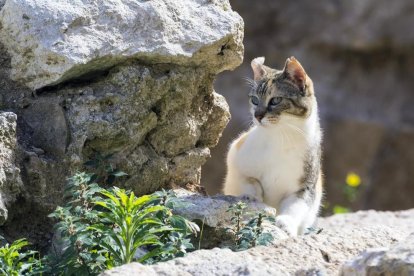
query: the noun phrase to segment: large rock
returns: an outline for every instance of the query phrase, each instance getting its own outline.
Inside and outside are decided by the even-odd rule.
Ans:
[[[39,241],[48,234],[35,232],[47,224],[46,215],[62,202],[62,192],[66,177],[83,168],[82,163],[96,157],[97,152],[104,156],[111,155],[110,164],[128,174],[119,184],[140,194],[149,193],[164,187],[176,186],[197,187],[200,181],[201,167],[209,156],[211,147],[215,146],[230,117],[227,104],[222,96],[213,90],[214,77],[221,71],[235,68],[243,59],[243,22],[240,16],[232,10],[227,0],[211,1],[139,1],[131,0],[98,2],[82,1],[63,1],[7,0],[0,13],[0,110],[12,110],[17,116],[18,142],[22,150],[20,164],[24,185],[18,208],[9,208],[9,220],[3,229],[9,236],[35,234],[33,240]],[[25,219],[29,213],[36,221],[29,226]]]
[[[391,7],[386,0],[318,1],[262,1],[260,5],[252,5],[250,0],[232,1],[233,8],[240,13],[246,22],[245,37],[246,55],[245,64],[235,71],[226,73],[219,77],[216,86],[229,102],[232,118],[219,144],[212,153],[213,158],[204,166],[205,177],[202,182],[207,186],[210,193],[218,192],[225,172],[224,158],[228,143],[249,125],[248,87],[243,85],[243,77],[253,76],[248,62],[254,57],[265,56],[268,65],[281,69],[286,58],[293,55],[299,59],[314,82],[324,133],[324,169],[327,201],[333,204],[351,205],[353,209],[370,209],[395,210],[412,208],[414,203],[410,195],[414,194],[414,170],[412,169],[414,144],[410,141],[414,140],[414,96],[413,92],[414,81],[410,73],[414,71],[414,34],[411,30],[414,22],[411,11],[414,5],[411,0],[402,0]],[[359,195],[352,205],[347,200],[343,192],[346,174],[351,171],[359,174],[363,178]]]
[[[199,194],[190,192],[182,189],[175,190],[178,198],[183,202],[179,207],[174,209],[173,212],[197,223],[203,230],[203,234],[195,239],[194,242],[199,244],[201,248],[226,247],[231,246],[235,237],[228,230],[234,228],[234,223],[231,222],[231,218],[234,217],[234,213],[229,211],[229,207],[237,202],[242,201],[246,203],[246,208],[242,220],[247,221],[253,218],[259,212],[271,217],[276,217],[276,209],[257,201],[246,201],[245,199],[231,196],[217,195],[210,197],[203,196]],[[284,231],[268,221],[266,219],[263,223],[263,231],[272,234],[274,239],[271,243],[288,238],[288,236]]]
[[[17,115],[11,112],[0,112],[0,226],[8,219],[8,212],[7,207],[15,201],[15,197],[21,190],[22,183],[20,176],[20,170],[17,165],[17,146],[16,127]]]
[[[177,214],[185,217],[192,221],[196,220],[201,221],[207,225],[214,228],[226,226],[229,226],[233,214],[227,211],[231,205],[241,201],[246,203],[245,213],[250,215],[257,212],[262,212],[267,215],[272,216],[276,216],[276,210],[273,208],[257,201],[247,201],[244,199],[232,196],[218,195],[210,197],[203,196],[199,194],[190,192],[182,189],[175,190],[177,197],[186,204],[174,210]]]
[[[358,212],[357,214],[339,215],[320,220],[320,224],[323,228],[321,233],[282,240],[271,246],[256,247],[242,252],[233,252],[228,249],[199,250],[189,254],[185,257],[149,266],[143,266],[135,263],[122,266],[106,272],[100,275],[213,275],[337,275],[344,262],[356,256],[361,252],[372,247],[387,247],[407,238],[410,232],[414,231],[414,209],[399,213],[383,212]],[[365,222],[360,218],[365,217]]]
[[[8,0],[0,13],[2,28],[0,35],[12,58],[11,79],[21,82],[34,89],[57,83],[97,71],[101,71],[123,62],[132,57],[151,63],[172,63],[176,64],[209,67],[211,72],[219,72],[225,69],[232,69],[238,65],[242,49],[241,43],[242,35],[241,29],[243,24],[238,15],[232,11],[228,1],[217,1],[207,2],[203,0],[167,1],[139,1],[131,0],[96,2],[84,1]]]
[[[395,245],[392,245],[389,249],[385,248],[375,248],[364,251],[363,253],[354,259],[345,263],[342,268],[341,275],[346,276],[353,276],[364,275],[368,276],[391,275],[398,275],[405,276],[414,275],[414,233],[409,236],[409,237]]]

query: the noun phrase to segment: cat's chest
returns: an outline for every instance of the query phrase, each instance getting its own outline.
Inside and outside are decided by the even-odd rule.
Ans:
[[[303,175],[304,167],[304,158],[307,148],[305,140],[292,137],[289,138],[275,135],[270,137],[261,133],[251,133],[244,144],[237,153],[237,166],[239,171],[247,177],[253,177],[260,181],[264,190],[265,197],[268,197],[277,200],[284,195],[295,192],[299,189],[299,181]]]

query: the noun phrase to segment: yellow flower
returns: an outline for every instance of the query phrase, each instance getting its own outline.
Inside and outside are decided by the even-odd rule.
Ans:
[[[351,172],[352,173],[348,173],[346,179],[346,184],[349,186],[353,187],[357,187],[361,184],[361,180],[360,176],[356,174]]]

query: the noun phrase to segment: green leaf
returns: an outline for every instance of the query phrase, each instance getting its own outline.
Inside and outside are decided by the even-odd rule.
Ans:
[[[128,176],[128,174],[122,171],[116,171],[111,174],[116,177]]]
[[[98,165],[98,161],[96,160],[90,160],[85,162],[82,164],[85,166],[93,167],[96,168]]]
[[[335,205],[333,208],[333,213],[336,214],[341,214],[348,213],[351,211],[347,208],[339,205]]]

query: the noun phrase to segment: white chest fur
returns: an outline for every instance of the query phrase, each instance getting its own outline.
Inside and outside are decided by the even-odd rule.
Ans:
[[[244,175],[244,177],[257,179],[260,183],[263,190],[263,199],[266,204],[279,208],[280,201],[286,196],[292,194],[300,189],[300,182],[304,172],[304,161],[305,157],[313,143],[319,143],[320,139],[319,125],[317,117],[316,110],[314,110],[313,114],[305,120],[298,120],[288,115],[282,117],[279,123],[274,125],[260,126],[256,126],[249,130],[245,141],[238,151],[234,153],[233,158],[235,169]]]

